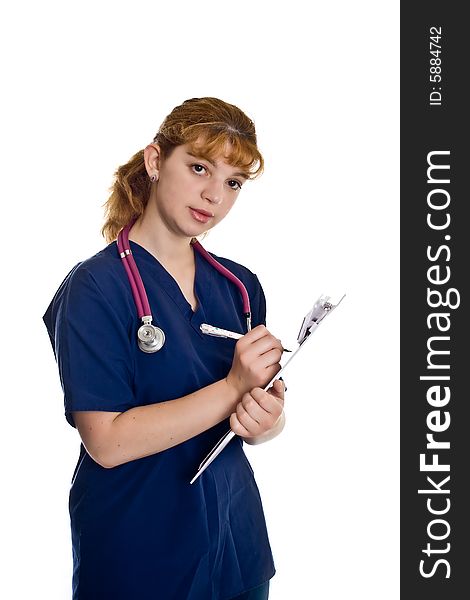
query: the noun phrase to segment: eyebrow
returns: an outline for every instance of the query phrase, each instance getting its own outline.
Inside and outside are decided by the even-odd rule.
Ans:
[[[189,151],[186,151],[186,155],[187,154],[195,158],[199,158],[205,160],[206,160],[215,167],[217,166],[215,162],[209,158],[204,156],[195,154]],[[231,175],[236,176],[240,176],[247,180],[250,178],[246,172],[236,172]]]

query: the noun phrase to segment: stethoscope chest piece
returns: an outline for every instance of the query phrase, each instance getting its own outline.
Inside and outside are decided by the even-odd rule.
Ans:
[[[138,340],[138,345],[141,350],[146,353],[153,353],[159,351],[163,346],[165,342],[165,335],[162,329],[153,325],[150,323],[146,323],[139,327],[137,334]]]

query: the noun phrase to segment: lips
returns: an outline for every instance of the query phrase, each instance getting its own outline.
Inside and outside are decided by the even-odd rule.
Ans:
[[[211,213],[202,209],[195,209],[193,208],[191,209],[202,214],[203,215],[210,217],[211,217],[215,216]]]
[[[214,215],[211,213],[202,209],[194,209],[190,207],[189,208],[190,212],[194,220],[200,223],[207,223]]]

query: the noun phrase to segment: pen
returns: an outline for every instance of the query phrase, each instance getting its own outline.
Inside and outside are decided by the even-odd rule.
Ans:
[[[237,339],[237,340],[244,336],[244,334],[237,333],[204,323],[200,325],[202,333],[216,337],[226,338]],[[291,352],[293,351],[282,348],[284,352]]]

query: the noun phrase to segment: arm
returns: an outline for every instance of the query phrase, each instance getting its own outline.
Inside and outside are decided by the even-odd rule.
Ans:
[[[257,393],[254,389],[242,399],[230,421],[232,430],[236,432],[245,442],[251,445],[255,445],[263,443],[272,439],[281,433],[285,425],[285,415],[283,410],[284,400],[285,384],[281,386],[281,383],[276,381],[272,387],[268,390],[268,395],[263,398],[264,391],[260,390]],[[256,278],[258,285],[257,289],[258,299],[258,320],[264,325],[266,325],[266,299],[262,288],[257,278]],[[271,394],[278,399],[281,404],[281,415],[276,420],[276,415],[279,414],[279,409],[274,402],[273,404],[269,394]],[[264,433],[259,430],[260,416],[268,417],[268,421],[264,420]],[[274,413],[267,416],[265,412]],[[253,431],[250,427],[254,427]]]
[[[247,391],[267,382],[280,370],[279,362],[283,345],[261,324],[237,341],[232,367],[227,377],[186,396],[145,406],[135,407],[123,412],[89,411],[74,411],[73,415],[84,445],[91,457],[101,466],[109,468],[162,451],[183,442],[215,425],[232,414]],[[268,419],[263,421],[266,429],[272,427],[274,421]],[[263,394],[267,393],[257,388]]]
[[[201,433],[228,417],[235,408],[240,398],[237,390],[228,384],[227,379],[223,379],[186,396],[172,400],[133,408],[121,413],[100,411],[74,411],[73,416],[84,445],[90,455],[101,466],[109,468],[165,450]]]

